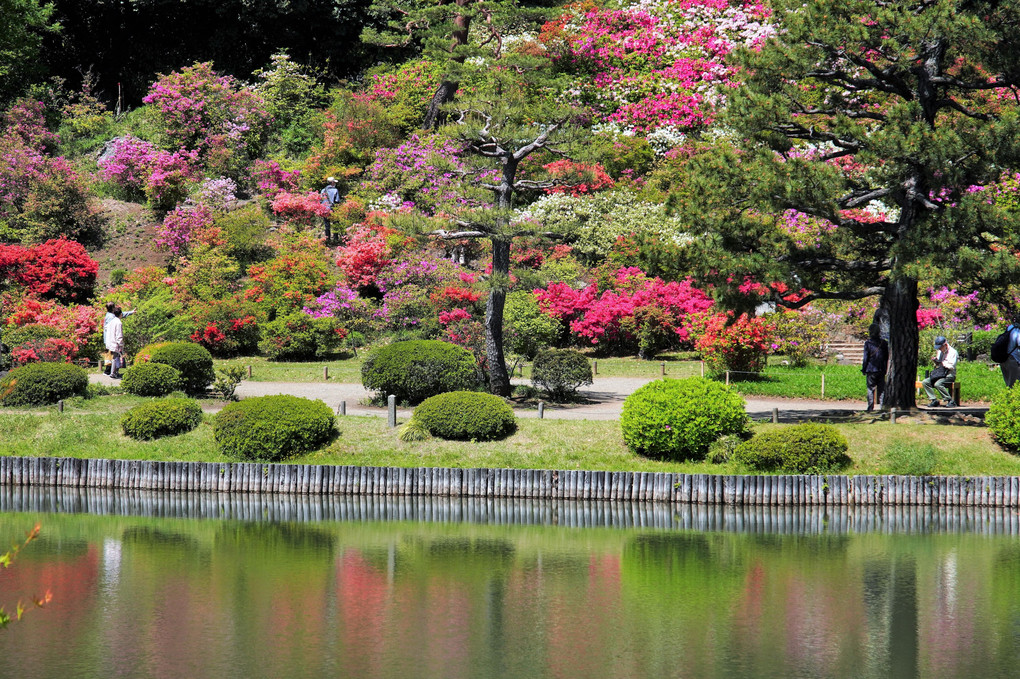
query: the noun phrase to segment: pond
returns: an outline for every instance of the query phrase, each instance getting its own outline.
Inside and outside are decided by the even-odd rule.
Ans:
[[[1010,677],[1020,661],[1020,526],[1013,510],[750,508],[508,500],[269,496],[18,489],[0,487],[0,544],[8,545],[39,521],[43,532],[0,577],[0,600],[10,611],[18,599],[52,590],[53,602],[0,632],[0,676],[37,678],[148,677],[555,678]]]

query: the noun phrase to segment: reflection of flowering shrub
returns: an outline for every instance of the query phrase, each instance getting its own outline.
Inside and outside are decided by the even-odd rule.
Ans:
[[[773,340],[774,327],[761,317],[750,317],[745,313],[728,325],[733,316],[733,312],[702,315],[696,322],[699,327],[697,331],[696,347],[711,370],[716,373],[724,370],[756,372],[764,368]]]

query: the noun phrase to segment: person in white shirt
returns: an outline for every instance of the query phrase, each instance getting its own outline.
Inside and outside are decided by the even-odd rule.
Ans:
[[[106,303],[106,308],[107,312],[104,318],[103,330],[104,342],[105,340],[107,329],[111,321],[115,319],[114,309],[118,307],[116,303],[111,301]],[[101,366],[104,374],[109,375],[113,372],[112,363],[112,355],[109,361],[106,361],[106,366]],[[123,311],[120,318],[122,320],[135,313],[137,310],[131,310],[127,311]]]
[[[119,371],[124,366],[123,357],[124,344],[123,329],[123,325],[121,320],[122,312],[119,306],[113,309],[112,313],[113,317],[109,322],[104,325],[104,343],[107,349],[113,355],[113,361],[111,369],[110,377],[114,379],[120,379]]]
[[[947,402],[948,407],[957,407],[957,403],[950,394],[946,386],[954,382],[956,375],[956,366],[958,359],[958,352],[949,343],[945,337],[939,335],[934,342],[935,352],[933,359],[934,367],[929,376],[921,382],[929,399],[929,407],[936,407],[940,406],[939,395]]]

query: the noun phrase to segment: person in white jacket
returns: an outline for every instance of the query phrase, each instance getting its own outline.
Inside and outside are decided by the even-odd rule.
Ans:
[[[104,343],[107,349],[113,355],[113,361],[110,376],[114,379],[120,379],[119,371],[124,365],[123,358],[124,342],[122,318],[122,309],[118,306],[112,310],[113,317],[104,327]]]
[[[936,407],[940,405],[939,396],[946,401],[949,407],[957,407],[957,404],[948,391],[947,386],[955,381],[958,357],[958,351],[951,346],[945,337],[939,335],[934,342],[935,353],[932,359],[934,367],[929,376],[921,382],[930,401],[928,407]]]

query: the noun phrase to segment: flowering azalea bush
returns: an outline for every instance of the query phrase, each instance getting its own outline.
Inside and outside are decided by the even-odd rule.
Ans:
[[[202,204],[194,206],[179,206],[169,213],[157,227],[155,243],[158,247],[169,250],[174,256],[187,254],[191,241],[212,227],[214,223],[214,216],[212,211]]]
[[[260,336],[259,312],[253,304],[243,302],[234,298],[228,297],[223,299],[193,304],[187,309],[187,315],[194,330],[190,336],[191,341],[201,344],[214,356],[249,355],[255,353]]]
[[[576,163],[568,159],[561,159],[543,166],[552,178],[562,183],[545,190],[548,194],[565,193],[575,196],[591,193],[604,189],[614,188],[614,181],[599,163],[590,164]]]
[[[387,119],[396,127],[405,132],[419,127],[434,93],[443,75],[443,66],[423,59],[408,61],[389,72],[375,73],[367,78],[365,91],[354,96],[364,100],[375,102],[383,106]]]
[[[809,358],[822,358],[824,354],[823,347],[828,336],[831,320],[827,314],[810,305],[799,310],[780,310],[768,317],[775,327],[771,348],[774,353],[785,355],[793,365],[799,366],[806,365]]]
[[[22,287],[30,294],[66,302],[85,299],[92,294],[98,272],[98,263],[91,258],[83,246],[77,242],[60,237],[28,248],[0,244],[0,282],[5,280]]]
[[[346,243],[336,249],[336,257],[335,262],[345,280],[354,287],[362,288],[376,284],[379,275],[397,253],[407,245],[407,238],[394,229],[381,225],[378,213],[370,213],[365,222],[357,224],[348,229]]]
[[[773,341],[774,326],[763,318],[750,316],[743,314],[734,319],[734,313],[730,311],[725,313],[703,314],[695,320],[696,330],[695,346],[710,369],[715,372],[726,370],[746,372],[758,372],[765,367],[768,354]]]
[[[261,194],[272,200],[281,192],[295,193],[299,190],[301,172],[298,170],[287,171],[283,169],[278,161],[265,161],[260,159],[255,161],[253,166],[252,177]]]
[[[191,185],[198,178],[198,151],[182,149],[172,152],[161,149],[149,142],[128,136],[115,141],[111,152],[98,161],[101,177],[124,190],[131,198],[144,195],[154,209],[168,211],[186,197]]]
[[[248,267],[250,283],[244,294],[245,299],[257,303],[262,309],[282,314],[301,309],[327,290],[331,283],[329,272],[326,266],[322,242],[303,236],[288,239],[281,244],[280,253],[269,261]]]
[[[271,203],[272,212],[292,224],[304,227],[309,227],[314,225],[316,218],[326,218],[330,213],[330,206],[322,204],[322,199],[317,192],[298,193],[285,191],[279,191]]]

